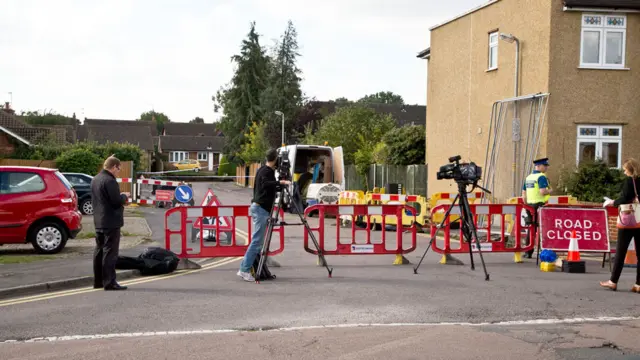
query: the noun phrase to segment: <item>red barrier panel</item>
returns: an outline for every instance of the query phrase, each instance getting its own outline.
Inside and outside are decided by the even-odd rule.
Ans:
[[[417,231],[415,217],[413,224],[409,227],[400,226],[396,229],[395,248],[387,250],[386,243],[386,216],[395,216],[398,224],[402,224],[403,211],[410,210],[412,214],[416,214],[415,208],[403,204],[385,205],[340,205],[318,204],[306,208],[304,214],[306,218],[312,211],[317,211],[319,224],[315,228],[310,225],[310,229],[315,233],[320,249],[324,255],[366,255],[405,254],[413,251],[416,247]],[[327,215],[335,216],[336,237],[335,242],[336,246],[335,250],[326,250],[327,241],[325,231],[325,219]],[[372,243],[371,238],[372,233],[370,216],[382,216],[382,231],[376,231],[372,234],[382,234],[382,243]],[[341,216],[351,216],[351,229],[348,243],[341,243]],[[318,250],[309,248],[309,232],[305,227],[304,236],[304,248],[307,253],[318,254]],[[411,239],[411,244],[409,248],[403,248],[403,236],[404,232],[409,232]],[[359,216],[366,217],[367,226],[363,228],[357,227],[355,219]],[[356,232],[366,232],[366,242],[362,243],[356,242]]]
[[[165,248],[171,250],[172,235],[180,235],[181,252],[177,255],[181,258],[239,257],[243,257],[251,241],[252,226],[249,214],[249,205],[233,205],[227,206],[222,205],[218,206],[178,207],[167,210],[165,214]],[[213,245],[205,244],[204,236],[199,236],[200,251],[196,253],[189,247],[187,231],[191,224],[196,222],[201,226],[195,228],[203,235],[203,230],[215,231],[217,241]],[[231,241],[227,244],[221,244],[220,235],[228,230],[221,226],[203,224],[202,218],[215,218],[215,224],[220,224],[223,217],[231,220]],[[273,232],[279,234],[279,246],[276,250],[269,250],[268,256],[280,254],[284,249],[284,227],[276,223]],[[169,224],[169,218],[176,213],[179,213],[180,227],[176,230],[172,230]],[[236,218],[247,218],[246,234],[238,232]],[[247,245],[238,245],[238,235],[247,240]],[[278,243],[275,236],[271,243],[271,248]],[[284,212],[280,209],[280,220],[284,216]]]
[[[523,226],[519,221],[514,221],[514,226],[510,234],[506,234],[507,224],[504,217],[510,215],[517,219],[524,209],[534,214],[533,207],[521,204],[470,204],[470,208],[473,215],[473,221],[476,226],[481,252],[525,252],[533,249],[536,230],[532,225]],[[456,240],[461,245],[457,248],[452,248],[450,217],[447,217],[441,232],[444,236],[444,246],[442,247],[435,240],[432,246],[433,250],[441,254],[469,253],[469,242]],[[450,204],[442,204],[432,209],[432,214],[438,212],[446,212],[449,208]],[[460,209],[457,204],[451,211],[452,215],[460,215]],[[431,225],[431,236],[435,235],[437,223]],[[474,240],[472,244],[472,252],[479,252]],[[464,239],[462,232],[462,226],[457,231],[460,239]],[[523,246],[522,241],[528,236],[529,238],[528,245]],[[507,242],[513,237],[513,246],[509,246]],[[493,221],[495,216],[501,217],[499,221]],[[483,221],[478,221],[479,217]]]

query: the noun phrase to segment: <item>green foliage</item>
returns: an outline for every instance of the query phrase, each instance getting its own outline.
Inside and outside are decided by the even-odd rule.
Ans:
[[[374,163],[373,157],[373,153],[375,146],[374,144],[365,140],[362,134],[359,137],[359,142],[363,145],[354,153],[354,160],[356,168],[356,172],[360,175],[363,180],[363,184],[362,184],[365,188],[368,187],[368,171],[371,164]]]
[[[393,129],[384,136],[383,140],[387,147],[388,151],[388,163],[392,165],[402,165],[425,164],[426,134],[424,128],[419,126],[405,126]]]
[[[613,199],[617,198],[620,194],[625,176],[621,170],[611,168],[602,161],[597,161],[593,162],[586,162],[575,168],[564,171],[561,175],[559,183],[559,188],[563,192],[576,197],[581,201],[594,202],[602,202],[605,196]]]
[[[383,142],[381,141],[374,147],[373,152],[372,159],[374,164],[388,164],[389,151],[389,147]]]
[[[109,143],[101,145],[91,142],[79,142],[79,143],[51,146],[18,147],[11,157],[15,159],[38,160],[55,160],[65,153],[76,150],[80,150],[86,153],[90,153],[95,155],[101,159],[101,163],[108,157],[113,154],[122,161],[133,161],[135,169],[140,169],[140,163],[143,153],[138,146],[130,144]]]
[[[247,142],[242,145],[239,157],[245,164],[260,162],[264,159],[266,151],[269,149],[269,145],[265,135],[266,123],[258,123],[254,122],[246,135]]]
[[[220,164],[218,168],[218,176],[234,176],[235,174],[236,169],[237,165],[229,160],[227,156],[223,155],[220,161]]]
[[[242,43],[240,54],[232,56],[232,61],[236,63],[236,70],[230,85],[219,89],[216,95],[212,97],[215,113],[222,109],[224,113],[220,121],[221,128],[225,134],[225,152],[235,159],[246,141],[244,135],[252,122],[259,122],[263,117],[263,109],[260,102],[263,91],[267,88],[270,69],[270,61],[259,41],[259,36],[255,28],[255,22],[253,22],[247,37]]]
[[[137,121],[144,121],[155,122],[159,134],[161,134],[164,128],[164,123],[170,122],[170,118],[162,112],[157,112],[152,110],[147,112],[142,113]]]
[[[379,92],[365,96],[358,100],[359,103],[380,104],[395,104],[400,105],[404,104],[404,100],[401,96],[389,91],[384,92]]]
[[[322,120],[316,133],[314,134],[307,131],[304,142],[308,144],[312,144],[323,145],[325,141],[332,147],[343,146],[345,164],[351,164],[355,163],[355,154],[360,149],[369,149],[373,151],[374,146],[380,142],[384,134],[394,128],[395,124],[391,116],[379,114],[373,110],[362,106],[355,105],[338,108],[334,113]]]
[[[189,123],[193,123],[204,124],[204,119],[200,117],[195,117],[195,118],[189,121]]]
[[[70,125],[79,124],[79,120],[76,119],[75,114],[71,117],[63,116],[65,115],[58,114],[53,111],[46,111],[42,113],[38,111],[22,111],[20,115],[26,123],[33,125]]]
[[[96,175],[100,167],[104,160],[94,153],[89,150],[80,148],[76,148],[62,153],[62,154],[55,159],[57,168],[62,172],[72,172],[83,173],[91,175]]]

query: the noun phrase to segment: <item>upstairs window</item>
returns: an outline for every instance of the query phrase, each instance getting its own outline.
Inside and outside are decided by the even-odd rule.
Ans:
[[[580,66],[590,68],[624,68],[625,64],[625,58],[626,30],[627,20],[625,15],[610,15],[584,14],[582,18],[581,47]]]
[[[489,34],[489,42],[488,65],[488,70],[492,70],[497,69],[498,65],[498,45],[499,37],[497,31]]]

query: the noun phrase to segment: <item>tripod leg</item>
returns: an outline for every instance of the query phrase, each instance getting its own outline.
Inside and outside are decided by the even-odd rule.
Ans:
[[[275,212],[275,220],[273,215],[275,207],[274,205],[271,209],[268,222],[267,223],[267,228],[265,232],[265,236],[263,245],[261,250],[259,264],[258,262],[258,267],[256,270],[256,274],[255,278],[257,283],[258,283],[268,256],[268,253],[273,233],[273,229],[278,220],[279,215],[280,211]],[[280,199],[278,206],[280,210],[283,202],[283,197],[281,194]]]
[[[332,274],[333,268],[329,268],[323,253],[321,249],[319,244],[316,239],[308,224],[307,220],[303,216],[304,212],[299,208],[297,203],[293,201],[290,196],[289,190],[285,187],[285,191],[290,198],[290,203],[294,205],[295,210],[299,217],[301,221],[304,225],[310,236],[315,246],[322,264],[328,271],[328,277],[331,278]]]
[[[477,233],[475,226],[473,222],[473,215],[470,209],[469,203],[465,193],[464,193],[461,200],[461,205],[464,207],[463,212],[466,213],[465,218],[465,222],[471,231],[472,238],[475,238],[475,242],[478,250],[485,275],[485,280],[489,281],[490,277],[487,271],[485,262],[484,260],[480,242],[478,238]],[[488,229],[488,236],[490,236],[490,229]],[[470,243],[470,252],[471,250],[471,239],[469,239]]]
[[[449,208],[446,212],[441,222],[436,228],[436,230],[431,239],[427,248],[424,252],[419,262],[413,270],[414,270],[414,274],[417,274],[417,271],[426,255],[429,250],[432,246],[433,242],[436,241],[438,231],[442,228],[449,217],[451,212],[459,198],[459,195],[456,195],[453,202]]]
[[[461,225],[463,228],[463,237],[462,241],[466,238],[468,242],[469,246],[469,250],[471,269],[473,271],[475,270],[475,266],[473,254],[472,249],[473,241],[473,236],[469,227],[466,223],[466,220],[467,219],[463,220]]]

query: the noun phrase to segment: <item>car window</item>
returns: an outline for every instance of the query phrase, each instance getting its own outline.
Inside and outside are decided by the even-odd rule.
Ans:
[[[0,172],[0,194],[9,194],[26,193],[43,191],[46,187],[44,181],[38,174],[29,172]]]
[[[90,184],[90,180],[83,176],[73,175],[64,175],[65,178],[73,185],[88,185]]]
[[[72,185],[71,184],[60,172],[56,171],[55,173],[57,177],[61,180],[67,189],[70,190],[72,189]]]

